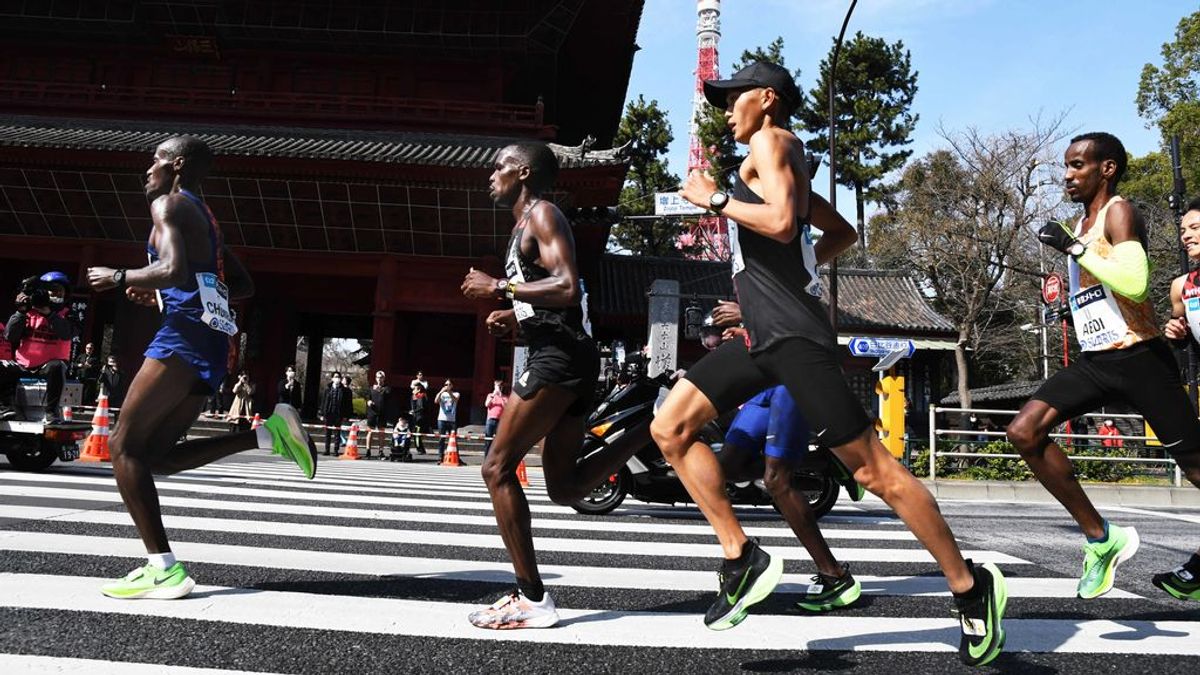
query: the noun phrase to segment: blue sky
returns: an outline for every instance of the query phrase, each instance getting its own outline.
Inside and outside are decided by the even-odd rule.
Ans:
[[[1158,148],[1158,137],[1137,115],[1134,101],[1141,69],[1146,62],[1160,63],[1161,44],[1172,39],[1178,20],[1200,8],[1200,3],[1175,0],[1111,1],[1051,0],[860,0],[847,30],[904,42],[919,73],[914,109],[920,116],[911,147],[916,158],[945,144],[938,134],[939,124],[952,132],[974,127],[986,133],[1028,126],[1030,117],[1067,112],[1066,131],[1104,130],[1118,135],[1135,157]],[[695,0],[647,0],[637,42],[642,49],[636,54],[627,98],[655,99],[668,111],[675,138],[668,156],[670,170],[681,176],[686,168],[688,131],[695,63]],[[729,76],[729,66],[744,50],[765,45],[779,35],[785,39],[784,59],[789,69],[801,68],[800,86],[807,92],[814,85],[820,61],[828,53],[850,0],[722,0],[721,76]],[[839,190],[839,210],[848,215],[853,213],[851,193]],[[818,180],[818,190],[827,189],[827,181]]]

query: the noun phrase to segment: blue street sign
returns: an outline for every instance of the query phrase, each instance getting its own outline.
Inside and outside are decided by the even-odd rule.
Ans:
[[[905,357],[911,357],[915,352],[915,345],[913,341],[905,339],[865,337],[855,337],[850,339],[848,346],[852,355],[859,357],[883,357],[895,351],[906,350]]]

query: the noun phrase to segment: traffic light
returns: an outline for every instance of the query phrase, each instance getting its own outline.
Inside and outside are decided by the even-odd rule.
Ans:
[[[904,451],[905,385],[904,377],[896,374],[896,368],[890,368],[886,374],[881,373],[875,389],[879,399],[879,416],[876,420],[875,427],[884,445],[892,455],[898,458],[902,457]]]

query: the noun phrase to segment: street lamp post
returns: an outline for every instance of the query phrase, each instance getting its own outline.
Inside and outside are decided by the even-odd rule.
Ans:
[[[828,201],[835,212],[837,208],[836,187],[836,136],[835,111],[836,69],[842,43],[850,18],[857,4],[857,0],[851,1],[836,41],[830,64],[828,94],[829,120],[828,140],[829,150],[829,194]],[[838,265],[836,256],[830,263],[829,274],[830,294],[829,317],[836,336],[838,328]]]

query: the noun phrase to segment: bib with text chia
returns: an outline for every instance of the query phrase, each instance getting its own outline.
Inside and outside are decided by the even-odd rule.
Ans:
[[[1105,349],[1123,341],[1128,329],[1115,297],[1110,290],[1101,283],[1082,289],[1070,297],[1070,308],[1078,342],[1082,351],[1096,351]]]
[[[202,322],[214,330],[230,336],[236,335],[238,331],[235,320],[235,312],[229,307],[227,286],[213,273],[204,272],[196,274],[197,285],[201,302],[203,307]]]

